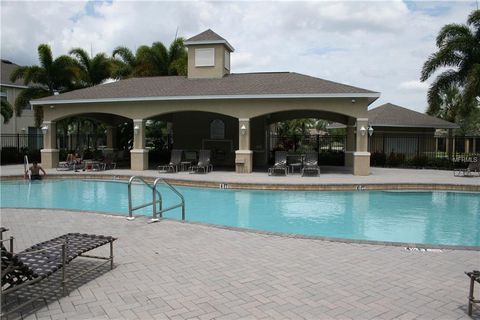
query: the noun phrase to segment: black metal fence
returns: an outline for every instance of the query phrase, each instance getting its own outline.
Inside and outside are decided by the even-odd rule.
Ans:
[[[346,141],[346,136],[344,135],[333,136],[317,135],[304,135],[286,136],[270,135],[270,146],[271,150],[283,150],[291,152],[301,152],[310,150],[314,150],[318,152],[327,151],[345,151]]]

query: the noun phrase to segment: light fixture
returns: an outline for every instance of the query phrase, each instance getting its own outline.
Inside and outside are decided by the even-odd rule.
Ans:
[[[372,136],[374,131],[373,127],[370,125],[369,124],[368,131],[369,136]]]
[[[247,129],[245,125],[243,123],[242,126],[240,128],[241,134],[244,135],[246,134]]]
[[[354,99],[352,99],[351,102],[353,104],[357,101]]]
[[[48,125],[43,125],[45,126],[41,127],[41,129],[43,133],[43,134],[47,134],[48,130]]]
[[[23,128],[21,129],[22,133],[25,133],[27,131],[25,130],[27,129]]]
[[[54,109],[55,107],[56,106],[50,105],[50,109]]]
[[[138,125],[137,125],[134,126],[134,132],[136,136],[139,132],[140,128]]]
[[[367,134],[367,130],[363,125],[360,129],[360,132],[362,136],[365,136],[366,132]]]

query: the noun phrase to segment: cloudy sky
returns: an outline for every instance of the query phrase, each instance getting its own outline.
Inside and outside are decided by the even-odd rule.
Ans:
[[[355,1],[261,2],[239,1],[217,2],[107,1],[7,1],[1,0],[1,57],[23,65],[38,64],[36,49],[39,43],[50,43],[55,56],[67,53],[73,47],[81,47],[94,53],[103,52],[110,54],[116,46],[123,45],[135,50],[138,46],[158,41],[168,44],[173,40],[177,31],[179,36],[187,38],[210,28],[228,40],[236,50],[231,59],[232,71],[236,73],[259,71],[293,71],[381,92],[381,98],[371,106],[390,102],[422,112],[426,111],[426,92],[429,84],[419,82],[420,69],[427,57],[435,51],[435,37],[442,26],[448,23],[465,23],[469,13],[476,8],[476,0],[454,1]]]

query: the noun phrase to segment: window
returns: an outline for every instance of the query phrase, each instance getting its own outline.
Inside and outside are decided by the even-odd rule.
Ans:
[[[223,121],[219,119],[216,119],[212,121],[210,125],[210,139],[224,139],[225,137],[225,126],[224,121]]]
[[[214,66],[215,64],[215,59],[214,57],[215,53],[215,49],[213,48],[199,48],[195,49],[195,66],[197,67],[210,66]]]
[[[225,69],[230,70],[230,56],[229,52],[225,50],[224,53],[224,65]]]

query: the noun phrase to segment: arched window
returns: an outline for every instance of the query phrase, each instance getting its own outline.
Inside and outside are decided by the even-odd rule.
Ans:
[[[210,124],[210,139],[224,139],[225,137],[225,125],[224,121],[219,119],[214,119]]]

